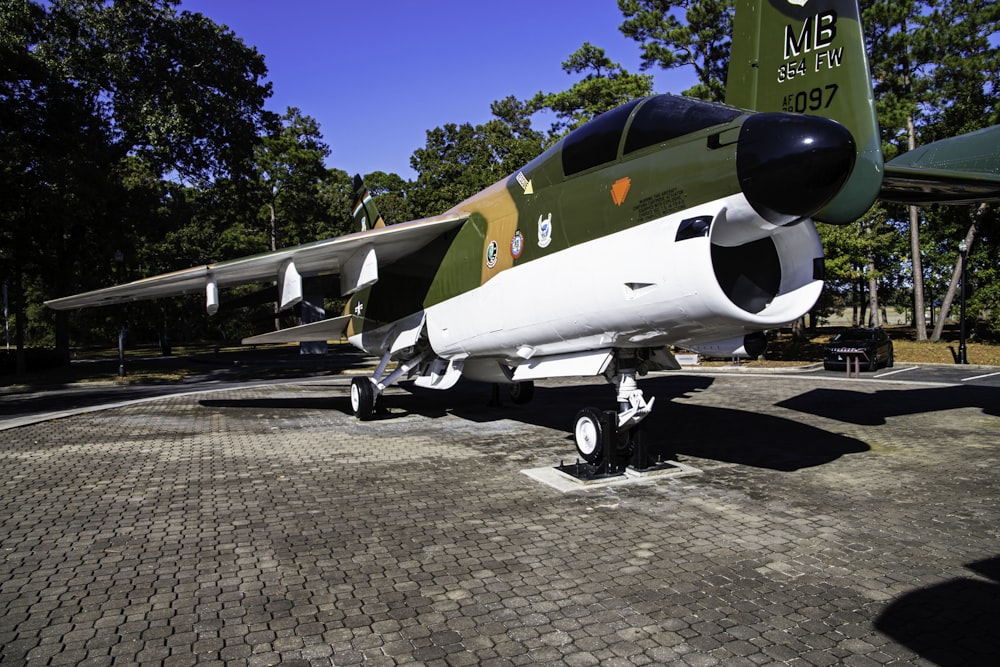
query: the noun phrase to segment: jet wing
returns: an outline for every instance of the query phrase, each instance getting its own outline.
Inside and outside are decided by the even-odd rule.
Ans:
[[[200,266],[147,278],[124,284],[46,301],[45,305],[57,311],[151,299],[206,291],[207,284],[215,285],[209,289],[240,284],[275,280],[282,281],[281,275],[291,263],[298,275],[338,274],[353,264],[364,262],[373,255],[378,266],[390,264],[418,250],[443,233],[459,226],[467,220],[468,214],[457,213],[443,215],[359,232],[253,256]]]
[[[243,339],[242,343],[248,345],[259,344],[305,342],[324,342],[332,340],[339,340],[352,318],[351,314],[328,319],[258,335]]]
[[[902,155],[885,164],[885,171],[880,198],[887,201],[915,205],[938,203],[958,204],[1000,200],[1000,125],[925,145]]]

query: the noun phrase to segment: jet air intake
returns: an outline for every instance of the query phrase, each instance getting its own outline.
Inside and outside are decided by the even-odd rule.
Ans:
[[[822,117],[784,113],[758,113],[747,118],[741,127],[736,154],[737,174],[742,191],[755,211],[770,223],[777,225],[791,224],[812,216],[833,199],[845,184],[854,166],[856,147],[851,133],[839,123]]]

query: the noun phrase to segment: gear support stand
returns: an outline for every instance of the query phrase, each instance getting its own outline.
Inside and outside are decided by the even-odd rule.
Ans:
[[[657,456],[655,461],[649,447],[644,420],[651,412],[655,398],[646,401],[637,381],[636,355],[625,352],[617,356],[617,368],[609,380],[616,388],[617,411],[612,410],[602,411],[595,408],[584,408],[577,415],[574,435],[578,451],[585,461],[570,466],[560,465],[558,469],[581,480],[595,480],[623,474],[631,467],[638,474],[663,468],[664,464],[662,457]]]
[[[597,461],[587,462],[578,460],[572,464],[560,464],[557,469],[581,481],[597,481],[625,475],[630,470],[640,474],[675,466],[663,460],[661,456],[655,456],[648,445],[648,441],[645,425],[640,423],[623,432],[617,430],[620,414],[613,410],[608,410],[601,413],[599,433],[600,443],[600,457]]]

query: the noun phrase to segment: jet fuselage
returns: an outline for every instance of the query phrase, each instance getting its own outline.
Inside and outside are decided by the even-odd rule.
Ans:
[[[650,348],[673,343],[691,349],[721,345],[720,355],[739,352],[745,335],[792,321],[808,311],[822,290],[822,247],[809,217],[831,199],[850,174],[855,149],[850,133],[832,120],[788,114],[749,114],[726,106],[666,95],[637,100],[607,113],[575,131],[513,175],[449,210],[470,215],[462,227],[441,237],[402,264],[383,267],[379,282],[353,296],[347,312],[360,317],[349,330],[352,341],[375,353],[385,352],[398,336],[400,320],[414,326],[413,316],[425,312],[429,343],[435,354],[445,359],[492,358],[517,366],[532,358],[605,348]]]

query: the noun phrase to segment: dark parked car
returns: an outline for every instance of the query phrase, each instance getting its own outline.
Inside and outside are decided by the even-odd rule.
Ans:
[[[824,368],[828,370],[839,369],[844,369],[849,359],[859,358],[861,368],[873,371],[877,370],[880,366],[890,367],[894,366],[894,355],[892,342],[885,330],[878,328],[871,328],[853,327],[845,330],[836,335],[826,347],[824,354]]]

